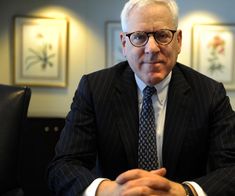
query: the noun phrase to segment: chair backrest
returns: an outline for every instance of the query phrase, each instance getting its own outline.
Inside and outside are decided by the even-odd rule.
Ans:
[[[10,190],[14,189],[18,187],[18,167],[19,155],[20,139],[21,133],[24,127],[27,117],[28,108],[31,96],[31,92],[30,88],[26,87],[22,87],[6,85],[0,85],[0,195]]]

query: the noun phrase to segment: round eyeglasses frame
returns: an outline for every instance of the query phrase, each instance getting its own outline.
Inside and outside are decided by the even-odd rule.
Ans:
[[[142,47],[146,45],[148,43],[150,35],[154,35],[153,36],[156,42],[160,45],[167,45],[171,43],[173,39],[174,35],[177,31],[177,30],[166,29],[163,29],[153,32],[135,31],[137,32],[127,33],[125,34],[129,39],[131,44],[136,47]],[[139,33],[144,33],[142,34],[146,35],[146,39],[143,43],[143,44],[138,45],[132,42],[131,36],[136,33]],[[167,42],[164,43],[158,40],[158,36],[162,31],[166,31],[170,33],[171,35],[171,39]]]

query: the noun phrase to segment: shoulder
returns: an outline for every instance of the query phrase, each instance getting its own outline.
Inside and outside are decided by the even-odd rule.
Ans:
[[[88,74],[87,74],[82,77],[86,77],[90,79],[88,80],[105,80],[103,79],[109,80],[115,77],[121,76],[123,72],[124,72],[129,69],[130,69],[129,65],[127,61],[124,61],[117,64],[112,66],[112,67],[105,68]]]
[[[194,96],[194,99],[202,100],[207,100],[209,105],[209,102],[211,102],[216,99],[221,99],[219,100],[226,98],[227,100],[227,94],[223,84],[193,69],[192,68],[179,63],[178,62],[172,71],[172,78],[170,84],[169,89],[171,93],[176,93],[176,91],[188,92],[190,94]]]
[[[184,77],[184,78],[192,88],[197,88],[195,87],[204,88],[208,88],[217,86],[221,86],[222,84],[222,83],[215,80],[214,79],[207,76],[199,72],[188,66],[184,65],[180,63],[177,63],[173,70],[173,75],[176,76]]]
[[[81,89],[83,85],[84,86],[91,88],[89,89],[97,90],[101,91],[100,90],[104,89],[104,91],[110,89],[119,82],[124,80],[124,78],[127,79],[131,77],[135,78],[134,77],[133,71],[131,69],[127,61],[123,61],[111,67],[96,71],[82,76],[81,80],[80,81],[79,86]]]

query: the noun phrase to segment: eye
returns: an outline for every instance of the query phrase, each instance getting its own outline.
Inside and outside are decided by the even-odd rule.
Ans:
[[[132,39],[138,41],[146,40],[146,34],[142,32],[137,32],[132,34]]]
[[[158,36],[160,39],[164,39],[169,38],[169,33],[164,31],[160,32],[159,32]]]

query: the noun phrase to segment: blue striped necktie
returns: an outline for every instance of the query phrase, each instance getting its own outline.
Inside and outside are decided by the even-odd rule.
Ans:
[[[147,171],[153,170],[158,168],[157,150],[156,137],[156,129],[154,111],[152,101],[152,95],[156,92],[156,88],[154,87],[146,86],[144,90],[143,91],[143,97],[142,108],[140,113],[139,124],[139,134],[138,155],[138,167],[142,169],[149,170]]]

